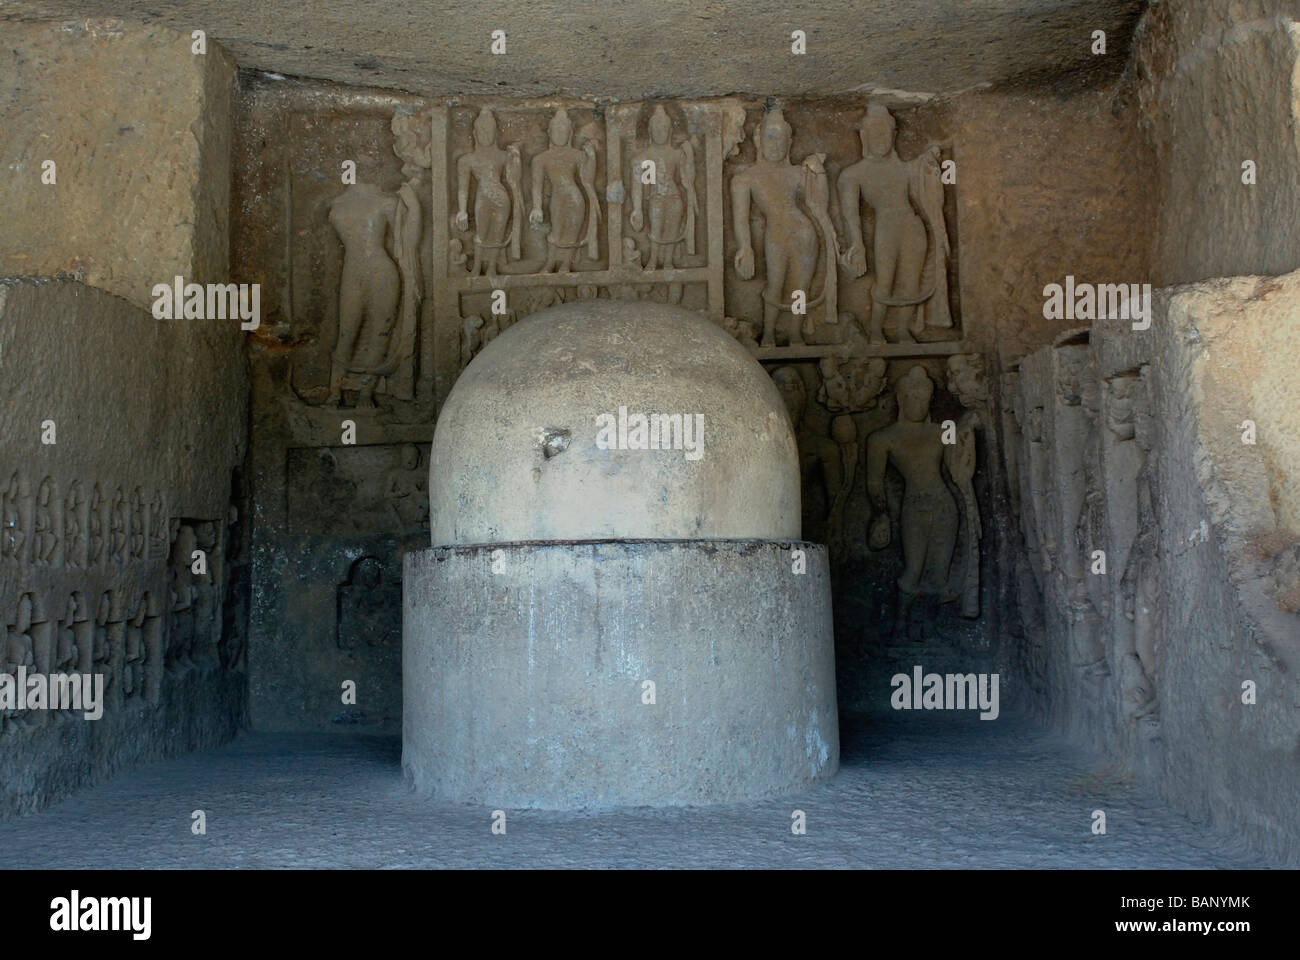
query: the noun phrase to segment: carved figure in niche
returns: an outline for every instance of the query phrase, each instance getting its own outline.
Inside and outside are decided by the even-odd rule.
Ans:
[[[347,581],[337,588],[337,630],[336,641],[340,649],[350,651],[363,646],[400,649],[401,637],[401,617],[393,617],[394,604],[400,605],[400,583],[385,579],[383,566],[380,560],[372,556],[363,556],[353,563]]]
[[[85,505],[79,481],[73,481],[64,502],[63,523],[64,559],[68,565],[75,567],[84,567],[87,562],[87,526],[83,511]]]
[[[468,272],[475,274],[495,275],[508,258],[518,260],[521,255],[520,219],[524,204],[521,185],[522,163],[518,147],[512,144],[504,150],[497,145],[498,128],[491,108],[482,108],[473,124],[473,150],[457,159],[458,210],[455,216],[455,228],[462,230],[470,229],[468,205],[471,178],[477,183],[473,213],[474,243],[473,260]]]
[[[464,251],[464,246],[461,240],[457,238],[451,238],[448,242],[448,254],[450,267],[453,271],[457,268],[466,268],[468,258]]]
[[[965,408],[976,410],[984,409],[989,399],[989,389],[984,358],[982,354],[954,354],[947,359],[947,385],[949,390]]]
[[[145,505],[141,489],[137,486],[133,491],[130,506],[130,555],[132,559],[144,558],[147,544]]]
[[[745,128],[746,114],[744,107],[734,102],[724,106],[721,113],[722,129],[722,155],[724,160],[730,158],[737,153],[739,146],[746,138]]]
[[[54,659],[53,673],[89,672],[93,661],[92,638],[91,626],[83,597],[80,592],[74,592],[67,602],[62,620],[59,626]]]
[[[1055,438],[1059,474],[1057,478],[1060,505],[1061,547],[1055,587],[1063,596],[1061,605],[1067,614],[1072,662],[1090,679],[1099,679],[1109,673],[1101,637],[1102,620],[1090,594],[1088,581],[1103,579],[1089,573],[1090,555],[1088,536],[1090,503],[1089,472],[1095,453],[1096,410],[1085,403],[1085,396],[1097,394],[1096,379],[1090,363],[1089,348],[1083,343],[1068,343],[1055,347]]]
[[[221,631],[220,607],[218,598],[222,572],[222,554],[220,549],[218,525],[213,521],[203,521],[195,527],[195,538],[198,548],[203,550],[208,558],[207,570],[203,573],[193,574],[191,569],[194,627],[188,655],[190,661],[199,664],[216,664],[219,660],[220,635]]]
[[[113,592],[107,592],[101,595],[96,612],[94,624],[92,670],[105,676],[104,701],[106,706],[119,706],[121,701],[121,686],[118,680],[121,644],[121,613],[115,610]]]
[[[402,108],[395,112],[390,125],[395,138],[393,150],[396,156],[403,161],[402,177],[418,191],[421,185],[424,171],[432,167],[431,131],[429,115]]]
[[[597,155],[603,136],[603,128],[599,122],[593,121],[586,124],[578,130],[574,143],[575,147],[582,153],[580,176],[590,213],[586,234],[587,257],[595,261],[599,256],[598,227],[600,216],[599,198],[595,186],[598,166]]]
[[[165,559],[169,552],[169,525],[167,521],[163,493],[159,490],[155,490],[154,495],[149,505],[148,530],[148,554],[149,558]]]
[[[123,693],[125,699],[154,699],[149,689],[157,683],[150,683],[149,670],[156,668],[158,652],[155,648],[157,643],[157,617],[149,617],[149,594],[146,593],[134,606],[135,613],[125,623],[125,645],[123,669]]]
[[[1034,569],[1040,592],[1044,591],[1044,578],[1055,569],[1056,541],[1054,532],[1045,519],[1045,505],[1048,497],[1049,485],[1048,457],[1044,449],[1044,406],[1034,406],[1026,412],[1025,433],[1028,467],[1026,472],[1027,482],[1027,529],[1031,531],[1033,548],[1039,561]]]
[[[57,491],[57,483],[52,477],[45,477],[38,488],[35,509],[32,562],[39,565],[61,564],[59,528],[61,521],[59,514],[60,504]]]
[[[833,412],[864,412],[877,407],[877,400],[886,383],[886,362],[880,358],[860,358],[842,359],[827,356],[818,362],[822,383],[817,399]]]
[[[358,390],[358,407],[373,407],[376,392],[391,393],[401,399],[411,399],[409,377],[405,372],[391,384],[386,379],[413,360],[415,326],[421,297],[418,247],[421,228],[421,212],[418,197],[408,182],[393,196],[370,183],[353,184],[329,204],[329,219],[344,247],[338,314],[338,334],[334,351],[328,402],[339,402],[345,384],[355,384]]]
[[[844,433],[842,425],[834,438],[834,422],[829,422],[824,410],[810,400],[810,390],[798,367],[788,365],[776,368],[771,375],[785,402],[799,447],[801,463],[801,476],[808,478],[820,472],[827,506],[826,519],[831,536],[839,536],[843,528],[843,509],[853,478],[846,470],[856,465],[847,465],[840,441]]]
[[[647,299],[654,289],[651,284],[621,283],[609,286],[609,295],[611,299],[629,300],[633,301]],[[622,239],[622,254],[621,265],[625,269],[641,273],[647,269],[643,266],[643,256],[634,238],[625,235]]]
[[[127,541],[127,528],[125,512],[125,501],[123,491],[118,487],[114,493],[109,515],[109,531],[108,550],[110,563],[123,563]]]
[[[13,625],[7,629],[4,656],[3,672],[15,677],[20,667],[26,667],[29,673],[37,668],[32,631],[34,604],[31,594],[24,594],[19,600]],[[7,724],[23,727],[31,725],[31,716],[23,716],[28,712],[15,709],[4,709],[3,714]]]
[[[88,550],[87,559],[88,565],[95,565],[101,563],[104,558],[105,541],[103,512],[105,503],[99,483],[95,483],[92,488],[87,517],[87,524],[88,528],[87,543]]]
[[[750,221],[751,203],[765,219],[764,254],[766,281],[761,295],[764,303],[764,321],[761,346],[775,346],[776,321],[781,311],[791,311],[793,291],[802,289],[808,297],[806,319],[816,306],[823,306],[825,316],[838,323],[834,265],[836,242],[827,207],[829,195],[822,155],[811,155],[798,167],[789,158],[793,132],[778,107],[767,113],[759,127],[759,161],[734,176],[731,185],[734,228],[739,248],[733,262],[741,279],[748,280],[756,274]],[[809,288],[817,265],[819,229],[826,254],[826,275],[821,292],[815,298]],[[791,324],[789,343],[793,345],[804,344],[806,320]],[[807,206],[809,213],[800,208],[800,200]]]
[[[1128,718],[1136,719],[1152,715],[1156,709],[1156,689],[1147,666],[1154,670],[1154,637],[1139,637],[1137,620],[1138,594],[1144,590],[1149,598],[1154,592],[1153,584],[1140,585],[1154,573],[1156,529],[1146,466],[1149,430],[1139,444],[1137,420],[1147,414],[1140,376],[1136,371],[1107,379],[1106,424],[1110,437],[1106,458],[1110,465],[1108,498],[1112,549],[1108,558],[1115,568],[1121,570],[1118,599],[1120,616],[1113,618],[1121,694]],[[1147,647],[1148,660],[1144,664],[1139,647]],[[1144,619],[1143,627],[1150,627],[1150,619]]]
[[[868,333],[872,343],[885,343],[884,324],[889,308],[898,309],[897,340],[910,343],[927,326],[948,328],[953,325],[948,303],[947,270],[950,248],[943,212],[943,189],[939,169],[940,147],[932,145],[912,162],[899,159],[895,148],[896,120],[888,109],[875,102],[868,107],[859,128],[864,157],[840,172],[837,186],[849,244],[841,260],[852,276],[859,277],[868,272],[859,203],[865,201],[874,214],[872,310]]]
[[[28,552],[31,548],[28,537],[33,527],[33,506],[30,489],[21,472],[15,472],[3,497],[3,539],[0,544],[3,550],[3,559],[21,563],[28,559]]]
[[[489,314],[486,323],[482,316],[476,314],[463,318],[460,345],[460,354],[462,369],[485,347],[502,332],[501,316]]]
[[[898,414],[896,422],[871,433],[867,440],[867,491],[876,514],[868,538],[871,547],[888,542],[888,503],[886,489],[886,469],[891,462],[903,477],[904,489],[899,526],[905,567],[897,583],[898,597],[894,631],[897,638],[905,635],[909,608],[919,594],[945,592],[959,524],[958,508],[942,477],[941,465],[969,482],[968,452],[949,453],[966,444],[943,444],[941,426],[931,421],[929,408],[934,386],[923,366],[915,365],[896,382]]]
[[[822,382],[815,399],[834,415],[830,425],[831,436],[838,446],[841,460],[841,484],[832,501],[829,516],[831,537],[839,542],[845,534],[843,514],[854,484],[860,448],[858,427],[851,414],[869,411],[877,406],[877,399],[886,382],[886,362],[880,358],[864,358],[842,359],[827,357],[818,362]]]
[[[723,328],[743,345],[754,349],[758,346],[756,325],[750,321],[737,318],[724,316],[722,323]]]
[[[462,318],[462,327],[460,335],[460,368],[463,370],[477,354],[483,345],[482,330],[484,323],[482,316],[477,314]]]
[[[198,537],[194,527],[187,523],[182,523],[173,542],[169,568],[169,591],[171,606],[171,628],[168,633],[164,661],[165,667],[180,669],[189,664],[196,631],[196,617],[194,609],[196,590],[196,575],[192,574],[193,552],[199,548]]]
[[[1119,631],[1126,656],[1130,649],[1141,669],[1141,676],[1130,670],[1135,682],[1125,690],[1130,718],[1155,720],[1158,712],[1158,693],[1155,681],[1158,675],[1164,634],[1160,620],[1163,590],[1160,571],[1158,518],[1156,512],[1155,428],[1156,424],[1150,408],[1148,382],[1150,368],[1143,365],[1138,376],[1130,382],[1128,391],[1133,411],[1133,443],[1140,453],[1141,464],[1135,479],[1135,511],[1137,532],[1120,582],[1124,619]]]
[[[956,450],[945,451],[945,464],[961,496],[965,541],[964,575],[961,590],[961,616],[976,618],[979,612],[979,570],[982,529],[973,484],[973,475],[976,464],[976,445],[973,430],[987,427],[989,391],[983,355],[977,354],[957,354],[949,357],[947,363],[947,385],[949,390],[968,411],[958,422]]]
[[[428,527],[427,470],[420,470],[420,452],[415,444],[405,444],[400,449],[397,462],[386,478],[385,493],[389,508],[394,518],[397,532],[405,532]]]
[[[631,203],[630,223],[633,230],[640,231],[648,225],[649,257],[646,270],[670,269],[678,265],[676,253],[684,242],[688,256],[695,254],[695,223],[699,213],[695,182],[695,146],[689,139],[676,147],[671,144],[672,122],[662,105],[657,105],[648,123],[650,143],[632,154]],[[680,303],[683,291],[682,283],[672,283],[669,287],[669,302]]]
[[[598,257],[598,228],[600,212],[595,186],[596,151],[594,139],[587,135],[581,149],[571,145],[573,126],[566,110],[562,107],[557,109],[548,127],[550,146],[531,161],[532,207],[529,216],[530,224],[539,228],[547,219],[545,207],[549,206],[550,229],[547,235],[548,255],[540,272],[572,272],[579,249],[586,245],[590,260]]]
[[[432,164],[432,136],[429,115],[398,109],[390,125],[395,136],[394,152],[403,163],[401,172],[405,182],[399,189],[393,236],[393,252],[402,276],[402,290],[397,327],[390,342],[388,355],[378,374],[384,378],[384,392],[399,400],[414,400],[416,339],[424,292],[420,243],[423,227],[420,197],[426,195],[427,188],[422,177]]]

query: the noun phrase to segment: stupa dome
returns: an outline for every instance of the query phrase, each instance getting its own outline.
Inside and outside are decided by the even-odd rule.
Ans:
[[[460,375],[438,418],[430,461],[430,528],[434,546],[545,540],[644,539],[797,539],[800,534],[799,460],[795,438],[781,394],[757,361],[724,330],[695,312],[659,303],[589,300],[552,307],[515,324],[485,347]]]

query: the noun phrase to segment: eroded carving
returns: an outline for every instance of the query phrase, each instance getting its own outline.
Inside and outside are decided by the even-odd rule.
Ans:
[[[386,498],[396,525],[394,529],[404,531],[422,528],[427,529],[429,522],[429,507],[427,487],[427,469],[420,466],[420,450],[415,444],[406,444],[399,449],[397,462],[387,475],[385,487]]]
[[[338,587],[337,643],[340,649],[350,651],[363,647],[383,647],[400,649],[400,621],[395,623],[390,614],[392,604],[401,601],[400,584],[384,577],[383,563],[375,556],[363,556],[352,564],[347,581]]]
[[[115,490],[109,513],[108,556],[110,562],[120,564],[124,562],[126,556],[127,538],[127,526],[125,497],[120,487]]]
[[[13,474],[3,497],[3,539],[0,543],[3,549],[3,559],[15,562],[26,562],[31,548],[29,539],[33,526],[34,507],[30,488],[22,473],[18,471]]]
[[[62,503],[59,497],[57,481],[51,477],[47,477],[42,480],[38,489],[34,514],[34,524],[32,562],[38,565],[59,565],[62,561],[60,530],[62,523],[61,509]]]
[[[87,567],[88,527],[86,512],[87,505],[83,496],[80,482],[73,480],[64,501],[63,518],[64,561],[67,565],[82,568]]]
[[[1152,436],[1154,427],[1145,380],[1148,368],[1111,377],[1107,382],[1107,426],[1113,442],[1107,458],[1114,464],[1108,503],[1113,541],[1119,552],[1114,565],[1123,572],[1119,581],[1118,616],[1113,618],[1122,700],[1131,720],[1154,719],[1159,706],[1155,679],[1159,657],[1158,610],[1161,591],[1158,556],[1158,529],[1153,496]]]
[[[401,400],[412,398],[412,367],[420,297],[418,245],[421,231],[421,211],[417,194],[410,183],[404,184],[395,197],[372,184],[360,183],[350,186],[330,203],[329,219],[344,247],[338,309],[338,329],[326,402],[339,402],[344,387],[355,387],[358,392],[357,406],[374,406],[375,393],[390,393]]]
[[[783,398],[798,440],[801,460],[801,475],[805,480],[819,475],[825,490],[827,528],[832,537],[842,535],[844,506],[852,486],[857,457],[856,428],[849,417],[830,417],[825,409],[812,400],[810,390],[798,366],[782,366],[773,371],[771,375]]]

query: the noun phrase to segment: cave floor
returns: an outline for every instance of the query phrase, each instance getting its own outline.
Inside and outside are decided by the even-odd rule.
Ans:
[[[428,803],[410,794],[401,775],[399,738],[326,733],[299,735],[248,733],[222,748],[157,763],[80,792],[38,814],[0,825],[6,868],[666,868],[1227,868],[1276,866],[1204,824],[1193,823],[1141,788],[1064,740],[1011,715],[983,723],[971,714],[906,714],[842,719],[844,750],[840,774],[830,782],[788,799],[704,808],[628,809],[593,814],[508,810],[506,836],[491,834],[491,810],[482,806]],[[792,835],[790,816],[796,808],[807,813],[807,834]],[[191,834],[191,811],[206,811],[206,836]],[[1106,811],[1107,834],[1093,836],[1091,813]]]

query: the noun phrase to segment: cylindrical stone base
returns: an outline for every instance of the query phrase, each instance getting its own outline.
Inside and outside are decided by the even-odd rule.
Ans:
[[[839,753],[830,586],[825,547],[805,542],[712,540],[525,543],[433,548],[406,554],[404,575],[403,686],[403,766],[407,778],[421,795],[507,807],[570,808],[720,803],[780,795],[836,773]]]

